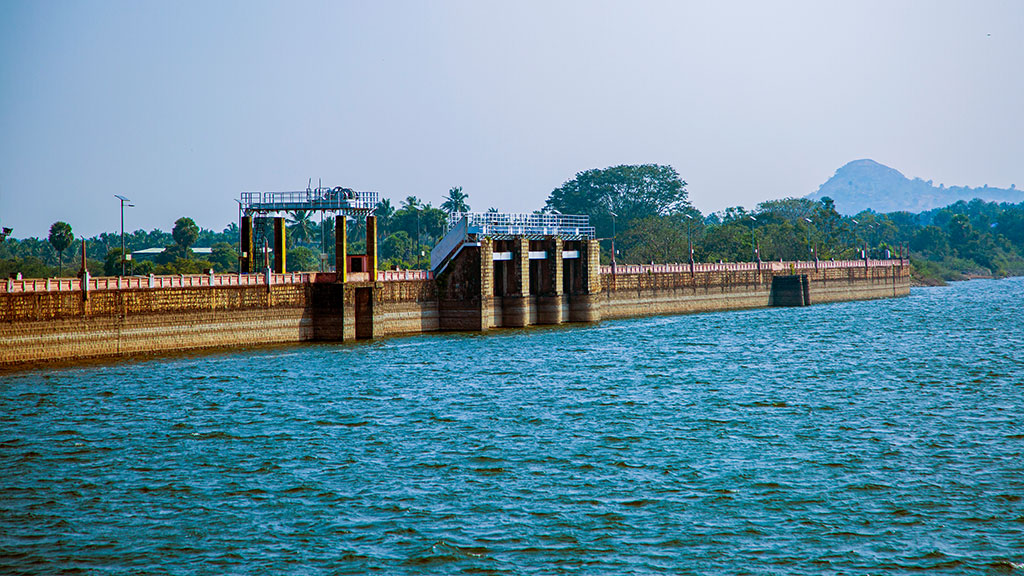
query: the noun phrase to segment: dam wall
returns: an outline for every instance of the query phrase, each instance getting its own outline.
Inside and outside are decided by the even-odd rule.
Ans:
[[[772,306],[799,306],[856,300],[865,300],[905,296],[910,293],[909,265],[897,261],[721,263],[710,264],[682,265],[620,266],[613,274],[607,266],[601,277],[600,316],[605,319],[757,308]],[[781,281],[792,279],[792,288]]]
[[[350,274],[341,281],[332,273],[215,275],[34,280],[0,280],[0,366],[30,366],[40,362],[137,355],[208,348],[232,348],[313,341],[345,341],[440,331],[484,331],[509,327],[596,322],[606,319],[780,306],[792,306],[904,296],[909,293],[909,267],[906,261],[780,262],[695,264],[601,267],[596,241],[524,240],[499,242],[483,241],[462,251],[437,279],[425,271],[380,271],[372,282],[367,274]]]

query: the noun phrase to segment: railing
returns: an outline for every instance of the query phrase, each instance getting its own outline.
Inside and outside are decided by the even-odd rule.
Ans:
[[[341,187],[329,188],[308,189],[304,191],[270,192],[243,192],[240,199],[241,207],[245,212],[270,212],[282,210],[322,210],[372,212],[379,202],[379,192],[356,191]]]
[[[87,291],[209,287],[245,286],[270,285],[297,284],[324,282],[333,282],[334,274],[308,273],[268,274],[220,274],[113,277],[88,278]],[[77,278],[55,278],[51,279],[6,279],[5,292],[10,293],[41,292],[69,292],[82,291],[82,280]]]
[[[693,272],[711,272],[760,271],[783,272],[791,270],[838,269],[876,267],[909,266],[909,260],[890,259],[892,260],[877,260],[809,261],[781,262],[777,261],[747,262],[697,263],[693,265]],[[671,264],[637,265],[615,265],[615,274],[656,274],[690,272],[691,268],[689,263],[675,263]],[[602,265],[601,274],[609,275],[613,274],[611,265]]]
[[[486,213],[460,213],[452,214],[449,220],[451,228],[465,220],[468,233],[491,237],[514,236],[542,237],[547,236],[557,236],[570,239],[592,239],[595,235],[594,228],[589,225],[589,217],[584,215],[513,213],[484,212]]]
[[[378,271],[377,278],[378,281],[392,281],[415,280],[431,280],[434,276],[431,270],[384,270]]]
[[[221,274],[109,277],[88,278],[87,291],[246,286],[302,284],[319,283],[333,283],[336,279],[336,273],[308,272],[279,274]],[[759,266],[756,262],[699,263],[693,265],[693,272],[711,272],[762,271],[781,272],[800,270],[909,266],[909,260],[885,260],[805,261],[792,262],[762,261]],[[52,278],[48,279],[10,279],[0,282],[0,288],[9,293],[54,292],[82,292],[82,280],[75,278]],[[647,265],[616,265],[614,274],[664,274],[690,272],[690,263],[674,263]],[[418,281],[431,280],[435,277],[431,270],[382,270],[377,273],[376,281]],[[364,271],[348,274],[348,280],[354,282],[369,282],[369,274]],[[601,266],[601,274],[612,275],[612,266]]]
[[[307,284],[312,283],[333,283],[336,279],[336,273],[304,272],[300,273],[272,274],[259,273],[249,274],[221,274],[108,277],[89,278],[87,286],[88,291],[134,290],[153,289],[246,286],[265,286],[268,282],[272,285]],[[9,293],[63,292],[82,292],[82,280],[75,278],[53,278],[49,279],[16,279],[0,280],[0,290]],[[377,281],[431,280],[434,276],[430,270],[383,270],[377,272]],[[366,271],[348,274],[348,280],[352,282],[369,282],[369,275]]]

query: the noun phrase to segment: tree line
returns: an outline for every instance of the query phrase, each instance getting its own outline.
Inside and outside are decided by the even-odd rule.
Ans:
[[[198,227],[192,218],[182,217],[174,222],[171,232],[161,230],[125,232],[124,242],[127,253],[147,248],[164,248],[162,252],[151,257],[136,257],[125,262],[125,272],[130,275],[203,273],[211,269],[219,273],[237,272],[239,268],[240,232],[238,223],[231,223],[219,232]],[[53,224],[46,238],[0,239],[0,278],[20,273],[24,278],[41,278],[76,274],[81,268],[81,241],[85,241],[87,266],[91,273],[112,276],[122,273],[121,236],[118,232],[104,233],[88,238],[76,237],[70,224],[60,221]],[[451,213],[469,212],[468,197],[461,187],[451,187],[438,208],[414,196],[407,196],[396,209],[388,199],[381,200],[376,209],[379,244],[379,263],[382,268],[423,268],[428,266],[430,249],[444,234]],[[312,212],[297,211],[286,216],[288,252],[287,263],[289,271],[314,271],[335,265],[335,221],[333,216],[320,217]],[[346,228],[349,253],[365,253],[366,231],[364,220],[349,218]],[[254,232],[256,243],[254,257],[260,262],[265,239],[273,246],[272,218],[254,218]],[[210,247],[210,254],[196,254],[193,247]],[[319,254],[327,255],[323,263]]]
[[[728,261],[884,258],[908,251],[914,276],[924,281],[938,282],[978,275],[999,276],[1024,274],[1024,204],[993,203],[975,200],[917,214],[906,212],[883,214],[868,211],[852,216],[839,215],[829,197],[819,201],[797,198],[764,201],[750,211],[740,206],[705,215],[691,205],[685,183],[671,165],[626,165],[583,171],[551,192],[541,212],[588,215],[601,241],[602,261],[608,264],[614,256],[617,263],[673,263]],[[235,222],[218,232],[198,228],[191,218],[181,217],[175,222],[171,232],[139,230],[125,235],[128,251],[154,247],[167,247],[153,259],[130,261],[128,274],[164,274],[238,271],[239,229]],[[461,187],[452,187],[437,208],[412,195],[403,199],[397,208],[386,198],[377,207],[380,268],[427,268],[430,249],[442,238],[452,214],[470,211],[469,198]],[[0,240],[0,274],[22,273],[26,277],[48,277],[80,268],[80,253],[70,225],[57,221],[46,239]],[[317,270],[334,264],[335,229],[333,216],[325,219],[311,212],[294,212],[287,217],[289,271]],[[89,270],[113,276],[121,272],[120,234],[106,233],[85,239]],[[365,221],[353,218],[347,225],[349,253],[365,253]],[[257,260],[266,237],[272,246],[271,219],[256,219]],[[210,254],[196,255],[191,249],[197,245],[211,248]]]

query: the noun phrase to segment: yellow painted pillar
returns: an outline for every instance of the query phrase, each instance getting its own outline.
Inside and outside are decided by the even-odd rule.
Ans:
[[[336,273],[337,271],[336,281],[342,283],[347,282],[347,230],[346,217],[340,214],[336,219],[335,231],[336,239],[335,254],[336,252]]]
[[[377,224],[375,215],[369,215],[366,221],[366,253],[368,262],[369,282],[375,282],[377,278],[378,263],[377,254]]]

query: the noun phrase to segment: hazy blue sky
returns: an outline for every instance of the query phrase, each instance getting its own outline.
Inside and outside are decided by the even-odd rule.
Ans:
[[[476,210],[530,211],[541,207],[551,190],[585,169],[628,163],[671,163],[688,183],[691,199],[703,212],[814,192],[842,163],[869,157],[906,173],[950,185],[1024,186],[1024,1],[582,2],[252,2],[47,2],[0,2],[0,225],[14,227],[16,237],[44,235],[53,221],[67,220],[78,234],[92,235],[119,228],[117,193],[133,199],[125,227],[169,230],[178,216],[191,215],[202,227],[220,229],[237,218],[235,199],[242,190],[298,190],[308,180],[380,192],[395,203],[411,194],[437,204],[451,186],[462,185]]]

